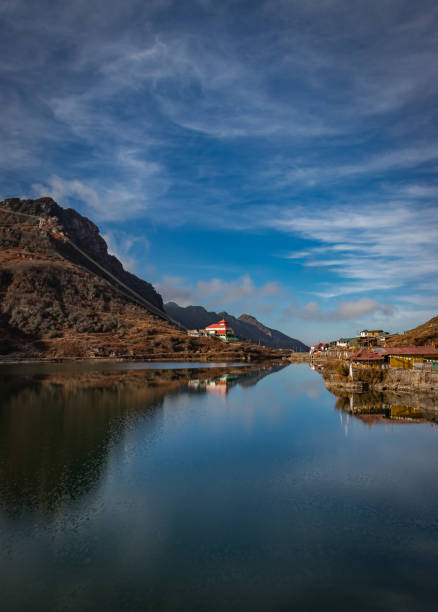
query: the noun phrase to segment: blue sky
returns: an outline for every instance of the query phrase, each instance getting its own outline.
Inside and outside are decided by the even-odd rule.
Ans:
[[[0,197],[52,195],[61,205],[74,207],[97,223],[111,247],[129,269],[157,285],[165,299],[238,314],[249,312],[269,325],[308,342],[354,334],[364,327],[403,331],[437,314],[438,230],[438,78],[438,5],[433,1],[373,0],[266,1],[78,0],[71,2],[4,0],[0,5],[0,165]]]

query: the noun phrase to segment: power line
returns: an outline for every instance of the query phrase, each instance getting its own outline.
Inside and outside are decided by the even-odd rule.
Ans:
[[[168,321],[180,328],[180,324],[174,320],[166,313],[151,303],[114,275],[78,246],[67,236],[66,236],[61,232],[59,232],[59,238],[70,244],[72,246],[83,256],[88,259],[91,263],[101,270],[108,276],[136,297],[134,301],[132,296],[128,296],[118,288],[113,286],[117,290],[125,296],[137,303],[140,301],[140,304],[152,313],[167,321]],[[40,224],[40,229],[47,231],[47,233],[51,234],[53,233],[43,227],[49,221],[43,217],[39,217],[35,215],[13,211],[2,206],[0,206],[0,212],[7,214],[17,215],[37,220]]]

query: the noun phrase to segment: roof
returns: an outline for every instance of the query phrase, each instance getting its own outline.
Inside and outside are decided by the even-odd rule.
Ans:
[[[434,356],[438,356],[438,349],[431,345],[427,346],[416,346],[394,347],[386,347],[387,355],[416,355],[423,356],[421,355]]]
[[[217,329],[231,329],[231,327],[225,319],[222,319],[222,320],[218,322],[207,326],[205,329],[212,329],[210,330]]]
[[[357,361],[384,361],[384,356],[375,352],[368,350],[362,349],[350,355],[350,360]]]

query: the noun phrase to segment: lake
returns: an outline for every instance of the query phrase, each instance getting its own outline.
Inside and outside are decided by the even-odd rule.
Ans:
[[[306,365],[221,367],[215,364],[178,364],[175,370],[167,364],[104,364],[0,366],[0,591],[2,612],[126,610],[188,612],[327,610],[437,610],[438,593],[438,430],[434,411],[424,412],[406,400],[389,402],[384,398],[352,396],[336,398],[325,389],[321,376]]]

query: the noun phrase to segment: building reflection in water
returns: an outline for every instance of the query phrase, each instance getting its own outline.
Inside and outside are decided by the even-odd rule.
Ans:
[[[207,380],[203,380],[195,379],[191,380],[188,384],[190,388],[195,389],[200,391],[204,391],[214,393],[221,395],[226,395],[229,391],[236,383],[239,378],[239,375],[233,375],[229,374],[220,377]]]
[[[340,396],[335,405],[336,409],[340,410],[340,419],[347,435],[350,415],[361,422],[370,426],[381,424],[396,423],[414,423],[429,422],[434,425],[438,422],[438,406],[432,398],[419,398],[417,394],[400,394],[382,392],[384,393],[352,393]]]

